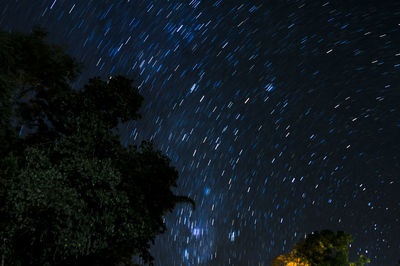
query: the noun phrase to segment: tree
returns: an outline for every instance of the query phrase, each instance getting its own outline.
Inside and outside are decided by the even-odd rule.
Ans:
[[[274,266],[310,266],[310,262],[309,264],[308,261],[303,259],[299,257],[295,251],[294,250],[286,254],[282,254],[273,260],[271,261],[271,265]]]
[[[314,265],[339,266],[361,266],[370,262],[370,260],[362,255],[357,262],[350,262],[348,257],[349,253],[348,249],[350,244],[353,240],[350,234],[343,232],[344,231],[333,232],[329,230],[324,230],[320,232],[316,231],[306,236],[306,238],[297,243],[294,247],[292,251],[286,254],[283,254],[276,258],[271,262],[273,266],[283,265],[288,266],[303,265],[301,266]]]
[[[170,165],[170,159],[153,147],[152,143],[145,141],[139,146],[121,144],[117,127],[120,123],[140,118],[139,110],[143,99],[128,77],[118,76],[106,81],[94,77],[80,90],[71,89],[73,82],[80,73],[80,65],[60,48],[45,41],[46,33],[36,27],[31,34],[0,32],[0,62],[6,62],[0,66],[0,209],[1,265],[131,265],[132,255],[138,255],[151,265],[153,258],[148,250],[156,236],[167,229],[162,217],[179,203],[194,203],[189,197],[175,195],[171,189],[176,186],[178,171]]]

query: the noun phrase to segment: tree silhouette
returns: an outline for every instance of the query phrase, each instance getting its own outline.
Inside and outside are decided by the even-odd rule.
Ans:
[[[344,231],[333,232],[329,230],[324,230],[320,232],[317,231],[310,234],[304,239],[295,244],[293,250],[287,254],[283,254],[272,260],[271,264],[274,266],[278,266],[282,265],[287,266],[306,266],[310,265],[339,266],[361,266],[370,262],[370,260],[362,255],[357,262],[349,262],[349,253],[348,249],[350,244],[353,240],[350,234],[343,232]]]
[[[145,141],[139,147],[132,145],[122,146],[117,128],[119,123],[140,118],[139,110],[143,99],[128,77],[118,76],[106,81],[94,77],[80,90],[72,90],[72,84],[79,75],[81,66],[58,46],[45,42],[46,32],[36,27],[31,34],[0,32],[0,62],[4,62],[0,66],[0,235],[2,240],[0,244],[1,265],[132,265],[132,255],[138,255],[151,264],[153,260],[148,248],[157,235],[166,230],[162,217],[178,203],[194,203],[189,197],[176,195],[170,190],[177,185],[178,172],[170,164],[170,160],[150,143]]]

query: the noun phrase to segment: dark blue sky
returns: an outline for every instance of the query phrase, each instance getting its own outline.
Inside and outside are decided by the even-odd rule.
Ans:
[[[190,1],[44,0],[0,0],[0,25],[2,29],[29,32],[34,25],[44,26],[49,32],[49,40],[66,47],[67,52],[85,64],[80,84],[93,76],[107,77],[123,73],[134,79],[145,99],[142,110],[143,118],[124,127],[123,142],[136,143],[142,139],[153,139],[157,146],[170,157],[180,173],[178,193],[190,195],[197,203],[197,208],[193,213],[189,207],[180,207],[166,217],[169,230],[157,239],[152,251],[158,265],[269,265],[269,261],[280,254],[291,250],[293,244],[310,232],[323,229],[343,230],[352,234],[355,240],[351,248],[351,258],[364,254],[372,259],[371,265],[395,265],[400,258],[400,159],[400,1],[262,1],[194,0]]]

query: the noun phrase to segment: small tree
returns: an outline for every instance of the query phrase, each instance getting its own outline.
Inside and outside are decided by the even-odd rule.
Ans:
[[[6,62],[0,65],[0,236],[1,265],[131,265],[132,255],[140,255],[146,263],[154,261],[148,249],[157,235],[165,231],[163,216],[181,202],[195,203],[188,197],[175,195],[170,189],[176,186],[178,172],[170,164],[170,160],[148,142],[143,142],[139,147],[131,145],[125,146],[121,145],[117,127],[119,123],[139,118],[139,109],[143,99],[130,80],[122,76],[118,76],[108,81],[103,81],[99,78],[92,79],[80,90],[73,90],[71,85],[79,73],[79,64],[65,53],[60,47],[48,44],[44,39],[46,35],[44,31],[36,29],[31,34],[0,32],[0,62]]]
[[[343,232],[344,231],[333,232],[329,230],[324,230],[320,232],[317,231],[311,234],[307,235],[307,237],[296,244],[291,252],[279,256],[271,262],[273,266],[283,265],[288,266],[293,265],[315,265],[338,266],[361,266],[370,262],[370,260],[362,255],[357,262],[350,262],[348,257],[349,253],[348,249],[350,244],[353,240],[350,234]]]

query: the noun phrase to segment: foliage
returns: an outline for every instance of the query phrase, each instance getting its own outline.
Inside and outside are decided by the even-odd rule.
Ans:
[[[34,29],[33,33],[29,34],[0,32],[0,62],[6,62],[0,66],[0,152],[0,236],[2,240],[0,247],[1,265],[131,265],[132,255],[138,255],[151,264],[153,259],[148,249],[157,235],[166,230],[162,217],[178,203],[195,203],[188,197],[175,195],[171,190],[176,184],[178,173],[170,164],[170,160],[148,142],[143,142],[139,147],[131,145],[121,146],[117,128],[118,123],[140,118],[139,109],[143,99],[136,88],[132,87],[132,81],[120,75],[107,81],[96,78],[92,79],[80,90],[74,90],[71,85],[79,74],[80,65],[60,48],[45,41],[46,33],[40,29]]]
[[[310,265],[306,260],[299,258],[295,251],[292,251],[286,254],[282,254],[273,260],[271,261],[271,265],[274,266],[282,266],[280,265],[287,266],[308,266]]]
[[[290,253],[281,255],[272,261],[272,265],[283,265],[287,266],[292,265],[315,265],[338,266],[343,266],[347,265],[354,266],[361,266],[370,262],[370,260],[362,255],[360,257],[358,261],[354,262],[349,262],[349,253],[348,249],[350,244],[353,240],[350,234],[343,232],[344,231],[333,232],[329,230],[324,230],[320,232],[316,231],[311,234],[307,235],[307,237],[296,244],[295,244],[294,248]]]

